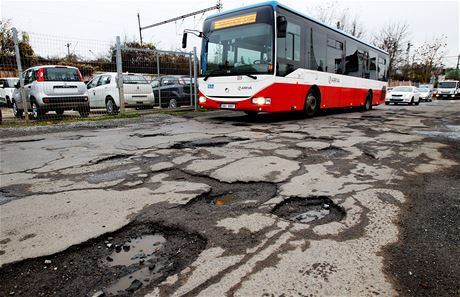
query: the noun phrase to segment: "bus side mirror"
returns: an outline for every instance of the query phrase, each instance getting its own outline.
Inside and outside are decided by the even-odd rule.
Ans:
[[[287,29],[287,21],[285,16],[278,16],[277,19],[277,37],[280,38],[284,38],[286,37]]]
[[[184,32],[183,34],[182,43],[182,47],[184,50],[187,46],[187,32]]]

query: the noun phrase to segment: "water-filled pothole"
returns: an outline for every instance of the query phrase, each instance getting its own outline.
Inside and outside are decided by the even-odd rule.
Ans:
[[[280,217],[297,223],[318,224],[323,224],[335,221],[340,221],[345,217],[346,213],[344,209],[336,204],[329,198],[320,196],[321,197],[316,197],[302,198],[296,197],[285,200],[276,206],[272,211],[272,213]]]
[[[348,152],[338,147],[333,146],[329,146],[329,147],[321,149],[319,151],[321,155],[328,157],[343,157],[349,154]]]
[[[175,274],[191,264],[198,255],[206,246],[206,240],[197,234],[191,233],[175,228],[164,227],[148,223],[128,226],[119,231],[93,239],[79,245],[73,246],[62,252],[52,255],[4,265],[0,271],[1,291],[20,296],[92,296],[96,293],[103,294],[97,296],[142,296],[169,276]]]

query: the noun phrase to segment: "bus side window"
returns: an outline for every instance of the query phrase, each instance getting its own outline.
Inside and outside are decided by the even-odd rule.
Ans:
[[[328,38],[327,41],[327,67],[326,71],[330,73],[342,74],[343,70],[343,68],[342,64],[343,58],[342,56],[344,47],[343,46],[343,42],[338,41],[333,38]]]
[[[277,68],[278,75],[285,76],[292,72],[301,67],[301,26],[288,21],[286,37],[277,39],[278,44],[277,47],[278,67]]]
[[[378,80],[382,81],[386,81],[387,79],[386,71],[387,69],[386,60],[382,58],[379,57],[378,60]]]
[[[325,31],[310,28],[310,32],[307,32],[307,36],[310,40],[308,44],[310,45],[310,49],[308,49],[309,56],[308,61],[309,69],[319,71],[325,71],[326,65],[326,47],[327,39]]]
[[[376,53],[371,51],[370,54],[369,74],[369,78],[372,79],[376,80],[377,78],[377,55]]]

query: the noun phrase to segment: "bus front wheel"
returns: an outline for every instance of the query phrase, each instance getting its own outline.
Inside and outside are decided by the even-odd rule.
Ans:
[[[304,110],[305,114],[307,117],[311,117],[315,116],[318,112],[320,107],[320,101],[317,95],[313,92],[309,92],[305,101]]]

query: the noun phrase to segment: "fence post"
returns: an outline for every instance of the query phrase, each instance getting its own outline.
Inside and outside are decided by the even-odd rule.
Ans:
[[[190,95],[190,105],[193,106],[193,97],[194,99],[193,90],[193,78],[192,59],[192,55],[193,54],[189,53],[189,71],[190,85],[189,89]]]
[[[157,50],[156,55],[157,72],[158,80],[160,77],[160,67],[159,54]],[[158,94],[159,106],[160,110],[162,108],[161,99],[161,90],[160,86],[162,85],[159,85],[158,88]]]
[[[120,38],[118,35],[116,38],[116,62],[117,74],[118,78],[117,83],[119,95],[119,103],[120,113],[123,114],[125,113],[125,105],[123,83],[122,59],[121,48],[121,43]]]
[[[197,50],[196,45],[193,49],[193,53],[194,59],[193,57],[194,63],[194,102],[195,110],[196,112],[198,108],[197,101],[197,94],[198,78],[197,80],[198,72],[198,67],[197,69],[198,63],[197,54]]]
[[[29,120],[28,115],[27,99],[24,92],[24,78],[22,74],[23,70],[22,69],[20,54],[18,37],[18,33],[16,28],[12,28],[13,37],[15,50],[17,67],[19,80],[20,82],[20,92],[22,104],[24,112],[25,120],[27,121]],[[18,105],[17,108],[19,108]]]

